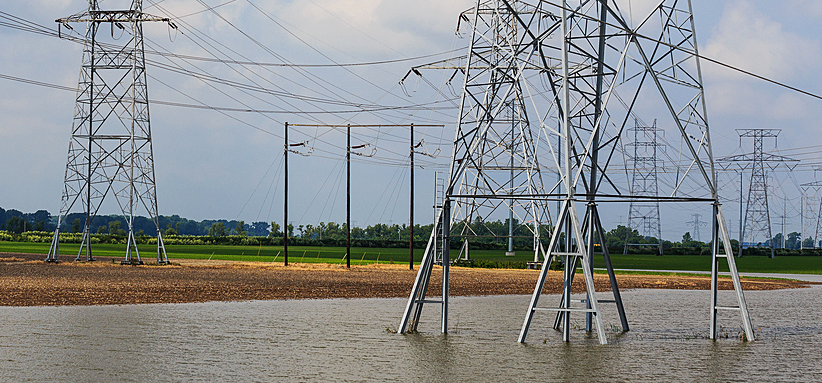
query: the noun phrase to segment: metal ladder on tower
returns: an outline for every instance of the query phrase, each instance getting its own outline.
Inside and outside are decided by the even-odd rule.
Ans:
[[[443,225],[438,224],[442,209],[444,204],[445,194],[445,177],[446,173],[442,172],[435,172],[434,195],[434,218],[435,226],[433,229],[436,233],[433,250],[435,255],[433,260],[434,264],[442,265],[443,253],[442,247]]]
[[[590,258],[592,263],[596,256],[600,256],[603,258],[609,278],[613,295],[613,299],[598,299],[596,303],[603,303],[616,304],[617,309],[620,319],[623,333],[630,330],[620,293],[613,268],[608,248],[595,206],[589,210],[583,223],[583,236],[594,240],[594,244],[590,246],[591,252]],[[589,267],[590,272],[593,272],[592,264],[586,265],[580,265],[581,256],[574,254],[572,262],[573,266],[569,275],[572,284],[577,267]],[[562,325],[566,311],[558,311],[556,317],[553,328],[556,330],[561,330]],[[586,331],[592,331],[592,313],[588,312],[586,315]],[[591,308],[586,296],[586,299],[570,300],[571,303],[586,303],[586,310]],[[559,307],[561,309],[565,307],[566,298],[563,291]],[[589,220],[593,215],[594,219],[593,226],[589,225]],[[588,236],[588,230],[593,229],[595,234]],[[599,252],[595,249],[599,243]]]
[[[524,342],[534,313],[538,311],[557,311],[554,328],[563,332],[563,341],[570,341],[570,326],[569,319],[571,312],[586,313],[586,331],[592,331],[595,325],[599,341],[602,345],[607,343],[599,307],[599,303],[616,303],[623,331],[628,331],[629,329],[623,305],[607,247],[595,202],[588,203],[586,214],[581,226],[577,219],[573,200],[566,200],[563,204],[557,226],[552,234],[549,249],[549,257],[545,259],[519,338],[519,342]],[[548,268],[552,261],[561,257],[565,259],[564,282],[562,297],[558,307],[539,307],[538,302],[546,280]],[[602,255],[604,259],[614,297],[613,300],[598,300],[594,287],[593,272],[593,257],[597,254]],[[571,288],[577,268],[582,268],[585,284],[585,299],[571,299]],[[566,240],[570,247],[560,243],[560,232],[564,232]],[[594,252],[596,242],[600,244],[600,252]],[[585,307],[579,307],[580,302]],[[558,226],[565,224],[565,228]],[[571,304],[577,304],[576,308]]]
[[[718,335],[717,317],[718,311],[723,310],[737,311],[740,315],[746,340],[753,341],[755,336],[753,331],[751,321],[737,268],[735,262],[733,251],[730,245],[730,235],[719,203],[715,203],[713,208],[712,247],[711,300],[710,325],[710,338],[716,340]],[[719,305],[718,286],[719,260],[724,258],[727,262],[737,301],[737,306],[723,305]]]

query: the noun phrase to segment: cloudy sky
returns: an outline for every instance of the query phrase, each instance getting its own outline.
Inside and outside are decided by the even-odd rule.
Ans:
[[[153,104],[151,114],[160,213],[196,219],[241,219],[247,221],[282,221],[282,124],[374,124],[447,124],[446,129],[421,129],[417,137],[431,156],[418,156],[417,222],[430,222],[434,172],[445,170],[455,115],[444,98],[459,90],[443,86],[446,74],[433,74],[398,85],[411,66],[449,57],[468,42],[454,33],[460,11],[472,7],[472,0],[305,0],[283,1],[243,0],[144,0],[144,12],[173,18],[179,29],[173,30],[163,23],[145,24],[146,47],[151,52],[169,52],[193,57],[185,60],[149,53],[149,90],[151,100],[267,111],[263,113],[219,111]],[[0,139],[0,207],[31,212],[42,208],[58,214],[75,96],[74,92],[7,79],[11,77],[76,88],[83,46],[72,41],[10,27],[8,16],[0,26]],[[765,149],[803,160],[794,172],[773,172],[772,219],[777,225],[786,214],[789,231],[799,231],[800,184],[814,180],[813,167],[821,165],[822,139],[818,133],[822,101],[707,62],[703,70],[716,157],[750,152],[750,142],[740,142],[734,128],[782,128],[776,149],[772,140],[765,143]],[[693,2],[700,49],[706,56],[816,94],[822,94],[822,40],[817,32],[822,18],[822,2],[810,0],[735,0]],[[368,144],[352,165],[352,218],[357,225],[406,221],[408,212],[407,129],[357,129],[351,144]],[[291,155],[291,219],[298,224],[345,220],[344,136],[336,130],[294,127],[291,142],[306,141],[305,156]],[[0,12],[56,30],[55,19],[85,10],[88,2],[77,0],[34,0],[22,2],[3,1]],[[663,237],[677,241],[687,229],[687,212],[673,210],[676,219],[663,220]],[[254,89],[240,90],[179,73],[186,70],[252,85]],[[654,1],[624,1],[635,19]],[[204,57],[273,65],[225,64],[199,60]],[[101,0],[101,8],[127,8],[129,1]],[[613,226],[627,218],[615,212],[602,220],[605,226]],[[412,105],[421,107],[356,113],[351,110]],[[739,187],[727,181],[726,197],[733,206]],[[101,211],[106,214],[118,213],[116,205],[106,204]],[[390,62],[352,67],[336,64]],[[315,64],[332,66],[285,66],[281,64]],[[309,101],[306,96],[334,103]],[[735,206],[728,215],[736,217]]]

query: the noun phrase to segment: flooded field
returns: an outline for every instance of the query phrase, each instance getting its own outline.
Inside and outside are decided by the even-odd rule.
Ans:
[[[822,374],[822,305],[818,299],[822,287],[746,293],[758,341],[742,343],[737,313],[720,312],[723,340],[707,340],[709,291],[634,290],[623,293],[632,331],[623,334],[615,330],[619,322],[614,307],[607,307],[603,315],[610,344],[601,346],[581,329],[585,318],[572,315],[572,342],[563,344],[560,333],[550,329],[554,315],[538,312],[526,345],[516,342],[529,296],[452,297],[450,334],[438,333],[438,307],[425,308],[419,334],[403,335],[390,332],[398,325],[405,299],[351,299],[111,306],[37,307],[0,307],[0,380],[7,381],[394,381],[635,381],[812,381]],[[557,302],[558,295],[543,296],[543,303]]]

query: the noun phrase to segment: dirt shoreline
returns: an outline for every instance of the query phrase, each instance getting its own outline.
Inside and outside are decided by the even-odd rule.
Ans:
[[[116,305],[127,304],[262,300],[408,297],[416,272],[409,270],[408,265],[385,265],[353,266],[350,270],[341,265],[313,264],[292,264],[285,268],[281,262],[276,263],[188,260],[172,260],[172,266],[124,266],[113,263],[111,258],[101,258],[92,263],[71,262],[69,257],[57,264],[45,264],[43,255],[30,254],[0,253],[0,306]],[[535,270],[479,269],[451,267],[450,291],[453,296],[509,295],[532,294],[539,273]],[[704,276],[618,275],[617,279],[621,290],[644,288],[702,290],[710,289],[710,277]],[[743,290],[770,290],[807,287],[812,282],[754,279],[742,278]],[[562,272],[549,272],[544,292],[550,294],[561,293]],[[441,289],[441,271],[436,267],[429,290],[435,297]],[[607,275],[597,274],[594,279],[597,291],[610,290]],[[731,279],[721,278],[718,287],[724,290],[732,289]],[[582,291],[582,277],[574,282],[574,291]]]

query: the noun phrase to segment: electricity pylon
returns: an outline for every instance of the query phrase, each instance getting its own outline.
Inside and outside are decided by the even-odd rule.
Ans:
[[[153,16],[142,12],[142,0],[133,0],[128,10],[100,10],[97,0],[90,0],[88,10],[56,21],[70,29],[69,23],[86,23],[86,30],[81,71],[78,88],[58,223],[46,262],[57,262],[59,258],[59,234],[61,223],[79,200],[85,214],[82,242],[76,261],[85,249],[87,262],[94,260],[91,248],[91,224],[107,196],[112,196],[126,219],[128,234],[125,263],[142,263],[137,246],[134,230],[135,210],[143,208],[157,226],[157,263],[168,263],[159,225],[146,77],[143,32],[142,22],[160,21],[170,23],[169,19]],[[132,256],[132,249],[136,255],[136,260]]]
[[[513,251],[513,241],[516,231],[533,239],[534,262],[539,262],[544,252],[540,237],[552,223],[547,202],[537,199],[516,197],[547,194],[542,175],[545,168],[540,163],[538,152],[539,141],[546,139],[533,125],[526,101],[528,96],[521,79],[507,75],[494,66],[511,68],[517,64],[517,52],[511,50],[520,37],[517,29],[504,26],[516,22],[509,16],[502,15],[494,21],[500,24],[488,27],[495,30],[504,45],[495,45],[485,41],[477,41],[472,46],[473,59],[478,61],[470,65],[471,79],[466,78],[458,130],[452,161],[452,175],[456,170],[460,175],[444,185],[443,190],[452,195],[448,209],[450,238],[503,237],[486,226],[485,219],[506,217],[508,221],[508,252]],[[431,63],[412,68],[400,83],[412,73],[422,76],[420,70],[433,69],[461,71],[465,69],[464,58]],[[439,216],[435,227],[442,233],[442,221]],[[471,128],[484,125],[482,132]],[[445,203],[438,203],[441,210]],[[441,247],[435,253],[441,254]],[[440,234],[438,244],[443,239]],[[441,262],[438,256],[435,263]]]
[[[519,338],[524,343],[534,314],[545,310],[558,312],[554,327],[562,327],[563,341],[570,340],[570,315],[575,312],[586,313],[586,330],[593,331],[594,321],[599,342],[607,344],[599,308],[600,303],[616,303],[624,331],[629,329],[613,272],[598,211],[598,202],[627,202],[632,199],[710,203],[712,207],[712,291],[710,338],[717,338],[717,311],[730,308],[738,310],[747,339],[755,339],[734,260],[725,219],[720,206],[690,1],[661,0],[634,26],[613,0],[559,2],[502,0],[478,0],[476,6],[460,15],[460,21],[471,28],[468,55],[449,62],[463,78],[459,114],[443,208],[435,224],[443,230],[443,249],[450,249],[451,210],[459,201],[516,199],[562,202]],[[634,118],[638,99],[643,99],[643,109],[657,108],[665,111],[683,144],[675,178],[665,196],[642,196],[629,193],[627,179],[618,179],[623,172],[608,170],[628,121]],[[559,182],[543,194],[510,194],[500,187],[508,178],[491,178],[484,170],[485,158],[508,158],[504,144],[490,145],[495,140],[503,140],[511,130],[498,131],[498,121],[509,108],[528,118],[528,126],[513,133],[534,135],[536,157],[561,174]],[[443,293],[441,301],[426,298],[433,252],[427,249],[398,329],[400,333],[417,328],[423,303],[442,304],[441,330],[447,332],[449,262],[443,262]],[[550,263],[559,257],[565,259],[564,292],[557,307],[538,307]],[[594,289],[593,259],[597,249],[602,253],[615,299],[600,302]],[[718,304],[718,260],[725,259],[732,275],[736,306]],[[571,287],[576,270],[581,267],[585,284],[584,299],[571,299]],[[463,194],[463,185],[475,185],[480,193]],[[546,144],[556,139],[561,142],[561,152]],[[436,229],[429,240],[428,249],[435,248]],[[521,92],[524,102],[514,101]]]
[[[487,32],[496,35],[497,41],[484,41],[476,35],[472,38],[469,71],[465,78],[450,173],[444,185],[444,198],[439,208],[434,227],[414,287],[411,302],[405,313],[401,330],[416,329],[423,304],[435,302],[425,298],[434,262],[443,265],[443,288],[442,299],[436,302],[443,306],[442,331],[447,332],[448,273],[450,261],[450,246],[452,238],[500,237],[485,225],[485,220],[501,217],[508,218],[509,252],[513,250],[512,245],[516,226],[533,240],[534,261],[538,263],[545,254],[540,237],[551,223],[547,201],[532,197],[546,194],[541,172],[543,168],[537,155],[541,137],[538,127],[534,125],[526,103],[528,90],[521,79],[508,73],[519,65],[518,41],[523,38],[514,13],[482,9],[481,13],[490,17]],[[409,73],[418,73],[423,69],[442,69],[465,70],[465,65],[444,61],[413,68]]]
[[[657,153],[659,149],[664,150],[665,146],[659,143],[657,137],[659,130],[656,126],[657,123],[655,119],[652,126],[641,126],[636,121],[634,127],[628,130],[634,132],[634,141],[625,145],[633,147],[633,155],[628,154],[632,170],[631,194],[646,196],[658,196],[659,189],[658,184],[658,168],[664,166],[661,161],[657,159]],[[628,222],[628,227],[639,232],[642,237],[653,237],[657,239],[658,254],[663,255],[659,206],[659,201],[631,200],[629,207]],[[627,254],[628,247],[632,245],[639,246],[648,245],[630,243],[626,240],[623,255]]]
[[[743,241],[747,239],[750,245],[756,245],[756,239],[764,235],[770,246],[770,258],[774,258],[775,254],[768,202],[767,171],[766,166],[773,170],[782,164],[786,165],[789,169],[793,169],[799,161],[788,157],[763,152],[763,138],[776,138],[782,129],[737,129],[740,138],[745,137],[753,138],[753,152],[749,153],[725,157],[717,160],[726,168],[735,164],[742,170],[751,169],[751,179],[748,192],[747,200],[738,256],[742,255]]]
[[[703,221],[699,221],[702,215],[697,213],[692,213],[692,220],[685,223],[693,226],[693,239],[698,242],[701,242],[700,235],[700,231],[699,226],[706,226],[707,222]]]
[[[820,203],[820,198],[819,193],[822,188],[822,181],[815,181],[807,183],[800,184],[802,195],[801,219],[802,223],[801,232],[802,236],[808,236],[808,233],[814,233],[810,236],[813,241],[812,248],[817,248],[819,245],[818,241],[822,232],[822,203]],[[801,241],[801,247],[804,248],[804,241]],[[812,194],[809,192],[813,190]]]

